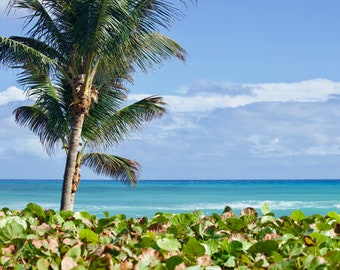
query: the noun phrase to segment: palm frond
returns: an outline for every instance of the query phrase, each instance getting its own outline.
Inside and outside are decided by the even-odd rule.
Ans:
[[[128,52],[133,53],[130,55],[132,63],[133,63],[145,72],[150,68],[161,63],[165,60],[169,60],[174,57],[175,57],[182,61],[185,61],[186,51],[177,43],[168,37],[159,33],[152,33],[150,34],[135,34],[132,38],[130,44],[124,44],[124,48],[132,46],[138,49],[129,49]]]
[[[131,136],[131,132],[141,130],[146,122],[159,118],[166,112],[165,106],[166,104],[161,97],[155,96],[151,96],[129,105],[112,114],[107,114],[97,122],[97,126],[93,129],[93,133],[91,134],[90,143],[93,146],[98,146],[100,145],[104,148],[114,146],[121,141]]]
[[[65,32],[67,32],[67,26],[69,25],[62,15],[65,8],[61,1],[52,0],[48,1],[30,0],[10,0],[9,7],[11,8],[22,9],[26,10],[27,15],[23,17],[26,19],[24,28],[28,28],[30,26],[26,34],[30,37],[36,40],[43,40],[45,44],[46,44],[52,47],[62,55],[66,55],[71,49],[69,41],[65,36]]]
[[[116,37],[119,32],[119,26],[122,24],[121,19],[121,15],[124,11],[119,4],[119,2],[110,0],[99,0],[95,1],[90,1],[88,5],[88,10],[86,20],[87,27],[83,37],[87,39],[86,42],[86,50],[94,51],[99,53],[100,44],[106,40],[113,38],[108,32],[115,33],[114,37]],[[79,25],[79,29],[84,29],[83,25]]]
[[[29,46],[14,39],[4,37],[0,37],[0,64],[4,64],[2,65],[13,68],[22,68],[26,66],[33,66],[38,69],[47,73],[52,67],[57,65],[57,62],[53,59],[52,59],[41,52]]]
[[[126,3],[129,14],[131,18],[130,21],[132,21],[137,25],[140,32],[159,32],[159,27],[168,28],[179,18],[183,17],[183,13],[175,7],[174,3],[169,1],[151,0],[141,0],[137,1],[133,0],[127,0]]]
[[[41,142],[49,154],[55,153],[57,142],[59,141],[64,145],[68,142],[69,126],[68,116],[69,112],[67,103],[66,108],[64,104],[68,91],[57,85],[53,85],[48,75],[39,73],[39,71],[29,69],[24,71],[27,73],[27,82],[30,86],[27,92],[29,97],[35,99],[35,103],[31,106],[25,106],[17,108],[14,112],[16,121],[19,125],[28,127],[35,134],[39,136]]]
[[[120,86],[114,87],[109,87],[105,85],[98,85],[99,96],[98,97],[98,102],[93,104],[89,112],[89,114],[85,119],[83,127],[82,136],[83,140],[92,140],[96,135],[98,127],[100,127],[105,119],[119,111],[124,101],[126,101],[127,97],[125,89],[120,89]]]
[[[175,56],[184,62],[186,53],[184,49],[175,42],[165,36],[158,33],[159,27],[169,27],[173,21],[180,17],[180,12],[171,2],[152,0],[130,0],[120,1],[120,5],[112,6],[115,1],[103,0],[99,2],[112,3],[106,5],[105,12],[101,13],[101,22],[98,14],[96,18],[98,23],[95,33],[97,34],[96,39],[92,39],[100,60],[101,64],[99,68],[111,75],[113,70],[117,73],[122,74],[130,74],[135,71],[136,66],[145,72],[156,64],[160,64],[164,60],[168,60]]]
[[[135,161],[103,153],[90,153],[83,156],[82,164],[83,164],[91,169],[96,173],[102,175],[111,177],[112,179],[116,179],[126,184],[129,184],[133,186],[137,183],[140,170],[140,165]]]
[[[52,115],[47,113],[41,107],[37,106],[23,106],[16,108],[13,112],[15,115],[15,121],[21,126],[27,127],[35,134],[40,137],[40,141],[50,156],[56,151],[58,146],[61,146],[57,143],[66,143],[63,136],[65,133],[63,123],[61,123],[54,118],[53,123],[51,123],[51,117],[55,117],[56,113]],[[54,110],[49,112],[54,113]]]
[[[56,84],[55,88],[57,91],[57,95],[59,104],[65,115],[65,120],[69,123],[73,122],[72,121],[72,112],[73,92],[72,87],[64,76],[60,75],[59,75],[56,80]]]
[[[11,36],[10,38],[15,41],[26,46],[39,52],[50,59],[53,60],[57,63],[62,66],[66,61],[65,58],[65,51],[61,53],[60,53],[54,48],[50,46],[44,41],[32,38],[19,36]]]
[[[165,107],[167,104],[163,99],[162,97],[158,96],[151,96],[145,98],[130,105],[124,108],[120,111],[121,114],[127,112],[130,116],[134,115],[134,116],[142,121],[150,121],[154,119],[162,117],[165,112],[166,114],[166,110]]]

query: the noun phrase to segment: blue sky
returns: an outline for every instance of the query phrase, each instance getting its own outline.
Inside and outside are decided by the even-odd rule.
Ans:
[[[169,105],[167,114],[161,119],[147,124],[143,130],[110,151],[135,160],[142,164],[141,179],[275,179],[340,178],[340,19],[338,15],[340,2],[336,0],[319,1],[295,0],[278,1],[266,0],[216,0],[212,1],[200,0],[197,5],[190,5],[182,10],[186,15],[167,34],[183,46],[189,54],[185,64],[174,60],[151,71],[147,74],[137,73],[131,89],[131,101],[150,95],[162,95]],[[47,156],[36,137],[27,130],[16,125],[11,112],[25,102],[22,90],[15,82],[15,74],[11,71],[0,70],[0,178],[15,178],[62,179],[65,159],[63,151],[52,157]],[[6,1],[2,0],[0,4],[0,35],[21,34],[21,22],[5,15],[3,11]],[[82,177],[88,179],[101,178],[83,168]]]

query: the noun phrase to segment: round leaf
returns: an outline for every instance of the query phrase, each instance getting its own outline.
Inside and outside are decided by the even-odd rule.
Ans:
[[[81,229],[79,232],[79,238],[89,243],[98,243],[99,241],[98,236],[92,231],[88,229]]]
[[[181,249],[181,244],[175,239],[163,238],[157,240],[157,245],[162,249],[168,251],[179,251],[180,247]]]

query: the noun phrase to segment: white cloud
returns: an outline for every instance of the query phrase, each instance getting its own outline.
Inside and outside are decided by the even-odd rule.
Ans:
[[[170,110],[176,112],[200,112],[207,111],[219,108],[234,108],[260,102],[323,102],[331,98],[335,95],[340,95],[340,82],[335,82],[324,79],[315,79],[306,81],[290,83],[275,83],[253,84],[212,83],[210,82],[199,82],[188,88],[187,92],[181,91],[182,95],[167,95],[163,96],[165,101],[170,105]],[[129,98],[136,100],[146,97],[146,94],[132,95]]]
[[[10,87],[6,90],[2,92],[0,92],[0,106],[5,105],[11,102],[16,101],[24,101],[26,98],[26,96],[23,90],[21,90],[13,86],[14,87]]]
[[[39,139],[36,137],[28,137],[30,138],[21,139],[17,139],[13,140],[13,144],[12,145],[13,148],[17,154],[31,154],[44,158],[50,158],[45,151],[40,143]]]
[[[252,91],[254,95],[254,100],[264,102],[286,102],[290,101],[303,102],[321,102],[325,101],[330,98],[331,95],[336,95],[340,94],[340,82],[333,82],[329,80],[323,79],[316,79],[312,80],[292,83],[278,83],[264,84],[252,85],[248,84],[247,86],[252,88]]]

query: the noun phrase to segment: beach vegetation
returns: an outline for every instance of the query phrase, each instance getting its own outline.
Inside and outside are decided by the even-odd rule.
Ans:
[[[18,71],[18,82],[31,92],[38,91],[42,88],[55,99],[59,99],[56,88],[67,84],[69,90],[70,106],[71,112],[69,122],[70,126],[61,202],[61,210],[73,210],[72,188],[82,141],[81,137],[84,127],[85,118],[90,114],[91,107],[98,102],[102,102],[101,95],[106,92],[106,87],[120,88],[133,81],[133,75],[136,70],[141,70],[145,72],[167,60],[175,58],[184,61],[186,52],[180,45],[165,35],[161,34],[161,30],[170,28],[174,22],[182,16],[175,2],[156,0],[71,0],[9,0],[9,11],[19,10],[23,12],[25,36],[0,37],[0,64],[5,67],[12,68]],[[107,162],[108,158],[93,157],[83,161],[100,170],[95,164]]]
[[[199,211],[175,214],[158,212],[152,217],[128,218],[123,214],[111,216],[107,213],[100,218],[86,212],[79,212],[46,210],[31,202],[22,210],[11,210],[7,208],[0,209],[0,269],[175,269],[215,270],[222,269],[340,269],[340,214],[333,212],[323,215],[303,216],[300,210],[293,211],[291,215],[277,218],[269,211],[259,216],[249,215],[234,215],[214,214],[207,216]]]

